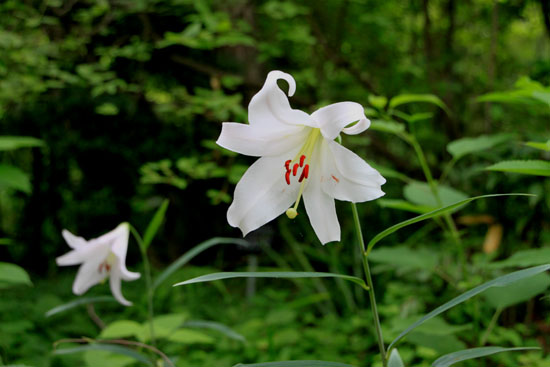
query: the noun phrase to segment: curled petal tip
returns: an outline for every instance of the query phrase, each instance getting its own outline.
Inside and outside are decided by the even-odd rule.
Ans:
[[[294,95],[296,88],[296,83],[294,79],[290,74],[277,70],[273,70],[268,73],[267,80],[271,81],[276,84],[276,80],[282,79],[286,81],[288,83],[289,87],[288,92],[288,96],[291,97]]]

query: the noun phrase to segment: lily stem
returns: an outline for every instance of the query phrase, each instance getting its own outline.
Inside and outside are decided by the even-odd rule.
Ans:
[[[378,343],[383,366],[386,367],[387,365],[386,353],[383,338],[380,320],[378,312],[374,289],[370,269],[368,262],[365,244],[362,233],[358,212],[355,203],[351,203],[357,237],[357,241],[362,259],[364,273],[367,284],[369,288],[368,292],[371,306]]]
[[[144,268],[146,285],[148,315],[148,319],[151,342],[153,346],[156,346],[154,327],[153,318],[154,320],[153,294],[154,290],[152,286],[152,280],[150,263],[147,255],[147,251],[144,245],[143,240],[140,234],[134,227],[130,225],[131,232],[138,243],[144,264]]]

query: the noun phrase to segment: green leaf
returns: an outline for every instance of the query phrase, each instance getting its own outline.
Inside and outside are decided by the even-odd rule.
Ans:
[[[212,344],[216,341],[212,337],[204,333],[193,330],[183,329],[179,329],[169,335],[166,339],[172,342],[183,344]]]
[[[469,154],[477,152],[484,151],[511,140],[515,137],[515,135],[503,133],[504,134],[486,135],[475,137],[462,138],[451,142],[447,145],[447,151],[452,155],[454,160],[457,160]]]
[[[133,337],[137,337],[141,334],[142,330],[142,325],[135,321],[131,320],[116,320],[105,327],[100,333],[99,337],[105,339],[112,339]]]
[[[17,265],[10,263],[0,262],[0,288],[3,288],[15,285],[25,285],[32,286],[32,283],[28,274],[23,268]]]
[[[510,194],[491,194],[474,197],[466,199],[430,212],[396,224],[379,233],[369,241],[367,248],[367,256],[374,246],[381,240],[400,229],[415,223],[443,215],[444,214],[466,205],[473,201],[484,198],[500,197],[505,196],[534,196],[529,194],[517,194],[514,193]]]
[[[214,273],[201,276],[177,283],[173,286],[177,286],[219,280],[237,278],[283,278],[287,279],[302,278],[338,278],[351,281],[359,285],[365,289],[369,289],[368,288],[364,281],[357,277],[333,273],[313,272],[222,272],[220,273]]]
[[[421,102],[434,104],[442,109],[448,114],[450,115],[450,111],[442,100],[438,97],[434,95],[430,94],[403,94],[394,97],[390,100],[389,107],[394,108],[400,105],[410,103],[416,103]]]
[[[541,348],[525,347],[514,348],[492,347],[481,347],[479,348],[475,348],[463,350],[451,353],[443,356],[439,358],[433,362],[432,367],[448,367],[462,361],[474,359],[491,355],[503,352],[511,351],[532,350],[537,350]]]
[[[506,161],[500,162],[486,168],[485,169],[487,170],[517,173],[524,174],[542,176],[550,176],[550,162],[546,161],[538,160],[516,160],[514,161]]]
[[[371,122],[370,129],[382,132],[389,133],[397,135],[404,133],[406,128],[404,124],[397,122],[393,121],[377,120],[372,120]]]
[[[426,315],[414,323],[401,333],[392,342],[389,346],[388,350],[411,331],[421,325],[428,320],[467,300],[492,287],[503,287],[520,280],[532,277],[549,269],[550,269],[550,264],[534,267],[514,272],[494,279],[470,290],[466,292],[437,308]]]
[[[432,210],[439,207],[438,202],[432,191],[427,183],[414,181],[406,185],[403,192],[405,199],[412,203],[422,207],[430,207]],[[445,185],[438,185],[438,193],[442,203],[442,206],[447,206],[460,201],[467,199],[468,195],[453,188]]]
[[[240,363],[232,367],[354,367],[351,365],[342,363],[334,362],[321,361],[311,360],[300,360],[298,361],[290,361],[272,362],[268,362],[249,364],[242,364]]]
[[[186,264],[196,256],[202,252],[214,246],[219,245],[228,244],[232,244],[244,246],[249,246],[249,243],[246,241],[241,239],[216,237],[201,243],[185,253],[164,270],[153,282],[153,289],[157,288],[157,287],[171,275]]]
[[[51,309],[45,313],[45,317],[50,317],[56,314],[72,309],[81,305],[96,303],[103,302],[117,302],[115,298],[111,296],[98,296],[96,297],[90,297],[78,298],[72,301],[55,307]]]
[[[0,238],[0,246],[9,246],[14,244],[14,241],[12,239],[8,238]]]
[[[549,108],[550,106],[550,92],[538,91],[536,91],[532,93],[533,98],[534,98],[539,101],[545,103]]]
[[[397,349],[393,349],[390,354],[388,362],[387,367],[405,367],[405,366],[399,354]]]
[[[70,348],[56,349],[52,354],[58,355],[62,355],[85,352],[92,350],[99,350],[106,351],[127,356],[132,358],[139,362],[140,362],[152,367],[154,366],[152,362],[147,358],[141,354],[137,352],[132,349],[122,346],[118,345],[105,344],[99,343],[92,344]]]
[[[527,301],[540,294],[546,291],[550,285],[550,274],[542,273],[527,279],[518,281],[505,287],[488,289],[484,294],[484,297],[490,306],[496,309],[502,309]]]
[[[113,116],[118,114],[119,113],[119,109],[115,104],[111,103],[103,103],[95,108],[95,112],[98,114],[109,116]]]
[[[165,199],[159,208],[154,215],[147,228],[144,235],[143,239],[143,243],[144,251],[146,251],[152,242],[165,217],[165,214],[169,204],[169,200]]]
[[[401,268],[410,269],[414,269],[433,270],[438,262],[437,254],[427,249],[412,249],[406,246],[397,246],[395,247],[383,247],[372,251],[369,255],[369,260],[374,261],[372,262],[386,264]]]
[[[232,339],[237,340],[242,342],[246,342],[246,339],[240,334],[236,332],[227,326],[223,324],[216,322],[211,321],[195,320],[189,320],[184,323],[182,327],[210,329],[217,331]]]
[[[530,147],[548,152],[550,151],[550,140],[549,140],[545,142],[528,142],[524,144]]]
[[[550,258],[550,248],[546,247],[542,248],[522,250],[515,253],[511,256],[505,260],[489,264],[488,266],[492,268],[519,267],[524,267],[540,265],[547,263]]]
[[[387,98],[383,96],[378,96],[371,94],[368,96],[368,100],[369,104],[378,109],[382,109],[386,106],[387,102]]]
[[[42,147],[46,144],[41,140],[33,137],[17,136],[0,136],[0,151],[14,150],[21,148]]]
[[[16,167],[10,165],[0,164],[0,188],[8,188],[21,191],[28,194],[32,192],[32,187],[28,175],[20,169]]]
[[[419,214],[423,214],[432,211],[434,208],[431,206],[427,206],[417,205],[404,200],[396,199],[378,199],[376,202],[380,207],[385,208],[396,209],[415,213]]]

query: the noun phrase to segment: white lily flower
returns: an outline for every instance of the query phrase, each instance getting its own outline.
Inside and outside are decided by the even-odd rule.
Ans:
[[[129,235],[129,223],[122,223],[113,230],[99,237],[87,241],[83,238],[74,235],[67,230],[63,230],[62,234],[67,243],[73,250],[57,258],[56,261],[59,266],[67,266],[81,264],[73,284],[73,293],[80,295],[84,294],[88,289],[110,277],[110,286],[113,296],[122,304],[129,307],[132,303],[126,300],[121,293],[121,279],[127,281],[132,281],[139,278],[141,274],[128,271],[125,264]]]
[[[291,108],[287,96],[277,85],[277,80],[284,79],[289,85],[288,97],[292,96],[297,88],[292,75],[278,71],[270,71],[263,87],[252,99],[248,108],[249,124],[224,122],[217,144],[225,148],[245,155],[261,157],[248,169],[236,187],[233,201],[227,214],[229,224],[242,230],[244,236],[285,212],[289,218],[295,219],[302,194],[310,222],[317,236],[323,244],[340,240],[340,228],[337,217],[334,199],[355,202],[361,202],[377,199],[385,194],[380,188],[386,180],[361,158],[335,141],[340,132],[348,134],[359,134],[371,126],[361,105],[353,102],[340,102],[321,108],[310,115],[302,111]]]

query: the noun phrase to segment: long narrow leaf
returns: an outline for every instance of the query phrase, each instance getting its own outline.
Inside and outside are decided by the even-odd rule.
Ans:
[[[405,367],[405,366],[397,350],[398,349],[393,349],[390,354],[388,362],[388,367]]]
[[[474,359],[491,355],[498,353],[510,351],[535,350],[541,349],[540,348],[526,347],[509,348],[497,347],[482,347],[478,348],[475,348],[463,350],[451,353],[443,356],[439,358],[433,362],[432,367],[448,367],[453,365],[456,363],[467,360]]]
[[[95,343],[92,344],[70,348],[56,349],[52,354],[59,355],[63,355],[67,354],[78,353],[93,350],[99,350],[106,351],[127,356],[147,365],[153,367],[153,363],[147,358],[141,354],[137,352],[132,349],[122,346],[116,345]]]
[[[195,320],[191,320],[184,322],[183,327],[208,329],[215,330],[223,334],[232,339],[237,340],[242,342],[246,342],[246,339],[240,334],[236,332],[227,326],[223,324],[216,322],[211,321]]]
[[[302,360],[300,361],[290,361],[272,362],[268,362],[249,364],[238,364],[232,367],[354,367],[351,365],[342,363],[312,360]]]
[[[165,215],[167,209],[169,204],[169,200],[165,199],[159,208],[154,215],[147,228],[144,234],[143,241],[144,251],[149,247],[153,240],[164,219]]]
[[[363,280],[357,277],[333,273],[315,272],[222,272],[220,273],[214,273],[201,276],[194,278],[175,284],[175,286],[185,285],[195,283],[208,282],[218,280],[236,278],[339,278],[351,281],[359,285],[368,291],[368,287]]]
[[[550,269],[550,264],[546,264],[514,272],[494,279],[470,290],[466,292],[437,308],[414,323],[405,330],[389,345],[388,350],[389,350],[401,339],[411,331],[425,322],[430,319],[467,300],[492,287],[502,287],[510,284],[522,279],[525,279],[548,270]]]
[[[93,303],[104,302],[117,302],[116,299],[111,296],[98,296],[96,297],[89,297],[79,298],[64,304],[55,307],[51,309],[45,313],[45,317],[50,317],[54,315],[71,309],[81,305]]]
[[[202,252],[216,245],[231,244],[245,246],[249,246],[248,242],[244,240],[235,238],[229,238],[215,237],[203,242],[196,246],[191,249],[181,256],[170,265],[154,280],[153,285],[153,289],[157,288],[157,287],[171,275],[186,264],[196,256]]]
[[[392,226],[381,232],[371,239],[367,247],[367,255],[371,251],[375,244],[384,238],[402,228],[418,222],[437,217],[454,210],[455,209],[466,205],[473,201],[484,198],[500,197],[505,196],[532,196],[534,195],[519,193],[509,193],[507,194],[492,194],[473,197],[452,204],[421,215],[402,222]]]

